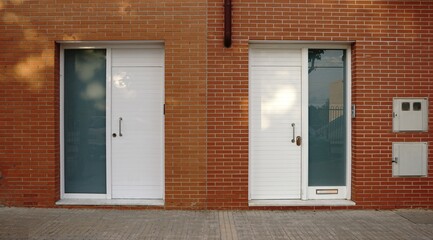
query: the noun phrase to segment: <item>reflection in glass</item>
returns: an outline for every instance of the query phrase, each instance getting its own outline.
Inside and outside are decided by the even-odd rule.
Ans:
[[[119,88],[125,88],[127,87],[126,83],[130,78],[130,76],[125,72],[121,72],[119,73],[114,75],[113,78],[114,87]]]
[[[309,186],[346,186],[346,147],[345,143],[346,129],[345,110],[346,106],[345,101],[345,50],[335,50],[309,49],[309,64],[309,132]]]
[[[106,50],[102,49],[66,49],[64,53],[65,58],[64,65],[64,135],[65,156],[64,158],[65,168],[65,193],[106,193],[106,112],[105,108],[106,104],[106,86]]]

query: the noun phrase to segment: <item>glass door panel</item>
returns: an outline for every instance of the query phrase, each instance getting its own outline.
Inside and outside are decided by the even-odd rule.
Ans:
[[[345,95],[345,50],[335,50],[309,49],[308,57],[309,113],[309,141],[308,186],[346,186],[346,129],[345,110],[346,106]]]
[[[106,194],[106,49],[66,49],[64,52],[64,145],[65,193],[79,193]]]

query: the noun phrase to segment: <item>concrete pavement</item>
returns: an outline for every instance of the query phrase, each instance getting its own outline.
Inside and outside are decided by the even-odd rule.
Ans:
[[[88,209],[54,209],[12,208],[0,207],[0,239],[122,239],[236,239],[373,239],[433,239],[433,210],[427,210],[363,211],[359,210],[311,211],[172,211],[150,210],[110,210]]]

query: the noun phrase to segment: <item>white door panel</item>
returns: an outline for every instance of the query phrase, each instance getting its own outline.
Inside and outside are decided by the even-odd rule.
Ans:
[[[251,199],[255,200],[264,199],[299,199],[301,192],[301,148],[291,141],[293,137],[293,130],[292,123],[294,123],[297,137],[301,132],[301,50],[251,49],[250,80],[250,137],[251,171]]]
[[[277,66],[301,66],[301,51],[298,49],[264,49],[266,48],[260,49],[258,48],[251,51],[251,66],[253,67],[268,66],[272,67]]]
[[[163,68],[158,60],[161,56],[161,49],[113,49],[112,54],[112,131],[118,135],[112,138],[112,198],[133,198],[162,199],[163,191],[163,175],[162,167],[163,155]]]
[[[153,49],[149,48],[133,49],[113,49],[112,52],[113,56],[115,56],[112,60],[112,66],[125,66],[129,67],[134,66],[142,66],[147,67],[151,66],[162,67],[164,59],[163,48],[157,48]]]

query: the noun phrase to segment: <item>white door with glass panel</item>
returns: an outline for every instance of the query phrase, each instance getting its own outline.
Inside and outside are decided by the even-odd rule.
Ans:
[[[63,197],[70,198],[143,199],[163,199],[163,135],[164,118],[163,114],[164,92],[164,74],[163,61],[164,52],[162,46],[127,48],[118,47],[95,49],[64,49],[63,88],[63,99],[64,171]]]
[[[347,80],[346,73],[346,49],[330,49],[293,47],[278,45],[254,44],[250,46],[249,67],[249,106],[250,166],[250,200],[333,199],[347,199],[348,173],[347,162],[348,156],[346,150],[347,140],[346,131],[348,119],[346,111],[347,101],[347,95],[345,88]]]

